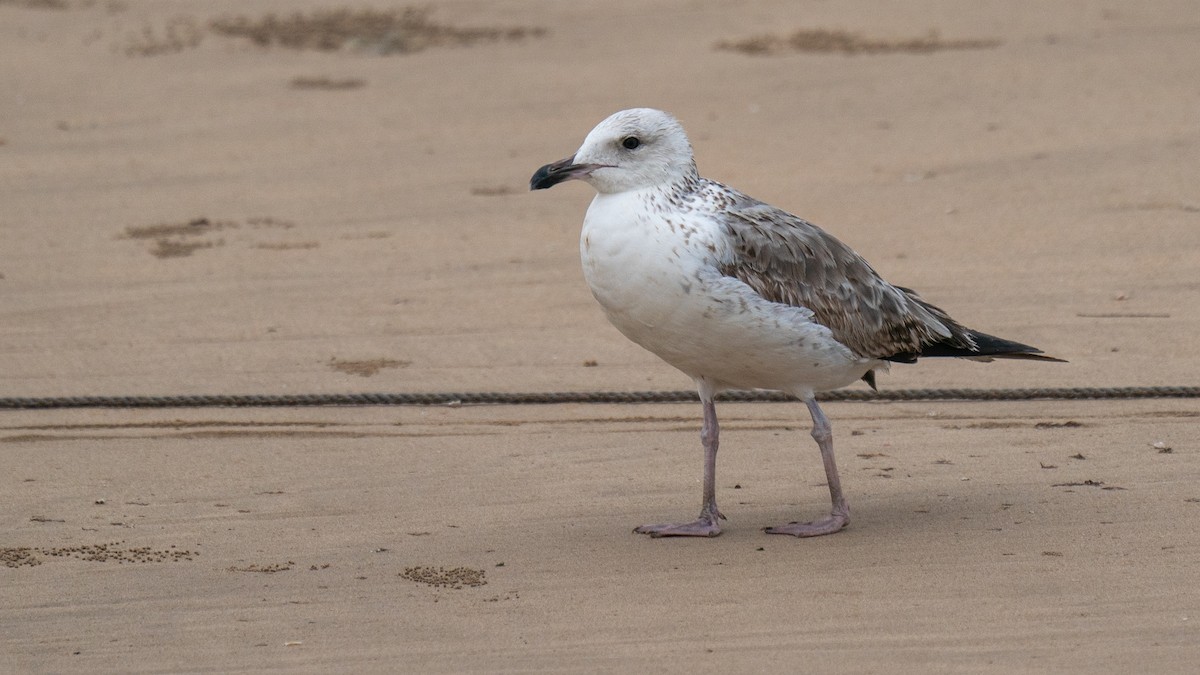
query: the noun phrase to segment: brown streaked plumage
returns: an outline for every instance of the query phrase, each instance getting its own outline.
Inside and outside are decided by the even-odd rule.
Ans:
[[[722,192],[723,224],[732,243],[733,257],[720,263],[720,272],[744,282],[767,300],[812,310],[818,323],[831,329],[833,337],[862,357],[910,363],[922,356],[955,356],[985,360],[1008,358],[1058,361],[1035,348],[967,329],[939,308],[923,300],[914,290],[889,284],[855,251],[814,224],[747,196],[718,182],[702,179],[708,189]]]

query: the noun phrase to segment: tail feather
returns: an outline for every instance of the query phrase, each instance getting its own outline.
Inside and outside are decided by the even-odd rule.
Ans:
[[[1065,360],[1046,355],[1039,349],[1032,346],[967,329],[966,334],[974,345],[948,341],[922,345],[920,352],[896,354],[886,360],[910,363],[921,357],[953,357],[987,361],[995,359],[1015,359],[1057,362],[1065,362]]]
[[[925,301],[912,289],[897,287],[914,303],[931,315],[949,335],[943,338],[919,346],[918,350],[895,354],[883,359],[896,362],[912,363],[921,357],[953,357],[984,361],[989,361],[999,358],[1062,362],[1066,360],[1045,355],[1041,350],[1028,345],[969,329],[956,321],[940,308]]]

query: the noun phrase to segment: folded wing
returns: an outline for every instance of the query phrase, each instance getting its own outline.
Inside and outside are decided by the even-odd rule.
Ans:
[[[1051,360],[1034,347],[973,331],[953,320],[945,311],[921,299],[914,291],[889,284],[856,252],[815,225],[714,182],[725,198],[722,211],[717,215],[734,245],[720,265],[721,273],[744,282],[763,297],[774,302],[811,309],[817,321],[830,329],[836,339],[862,357],[910,363],[922,356],[952,356],[986,360],[994,358],[1019,358]]]

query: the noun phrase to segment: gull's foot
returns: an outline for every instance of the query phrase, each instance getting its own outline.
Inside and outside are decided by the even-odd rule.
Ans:
[[[800,523],[794,522],[783,526],[763,528],[767,534],[777,534],[790,535],[798,537],[811,537],[831,534],[839,531],[848,525],[849,519],[847,514],[834,513],[825,518],[807,523]]]
[[[703,516],[692,523],[642,525],[634,529],[634,533],[647,534],[653,537],[685,536],[700,537],[714,537],[719,535],[721,530],[717,518]]]

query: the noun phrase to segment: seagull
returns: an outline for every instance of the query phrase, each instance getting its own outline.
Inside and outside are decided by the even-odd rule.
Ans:
[[[580,248],[584,277],[609,320],[621,333],[693,379],[703,406],[702,443],[704,451],[702,509],[695,522],[641,525],[633,531],[655,537],[720,535],[723,516],[716,503],[715,473],[720,431],[713,397],[726,389],[761,389],[787,392],[805,403],[813,423],[811,434],[820,449],[832,505],[828,517],[766,528],[766,533],[809,537],[834,533],[848,526],[850,515],[834,459],[831,425],[814,396],[864,380],[874,390],[877,375],[893,362],[912,363],[921,357],[958,357],[987,362],[997,358],[1060,361],[1033,347],[966,328],[910,289],[889,284],[855,251],[812,223],[699,175],[688,136],[674,116],[656,109],[639,108],[619,111],[596,125],[573,156],[538,168],[531,178],[531,190],[547,189],[568,180],[583,180],[598,192],[587,210],[581,231]]]

